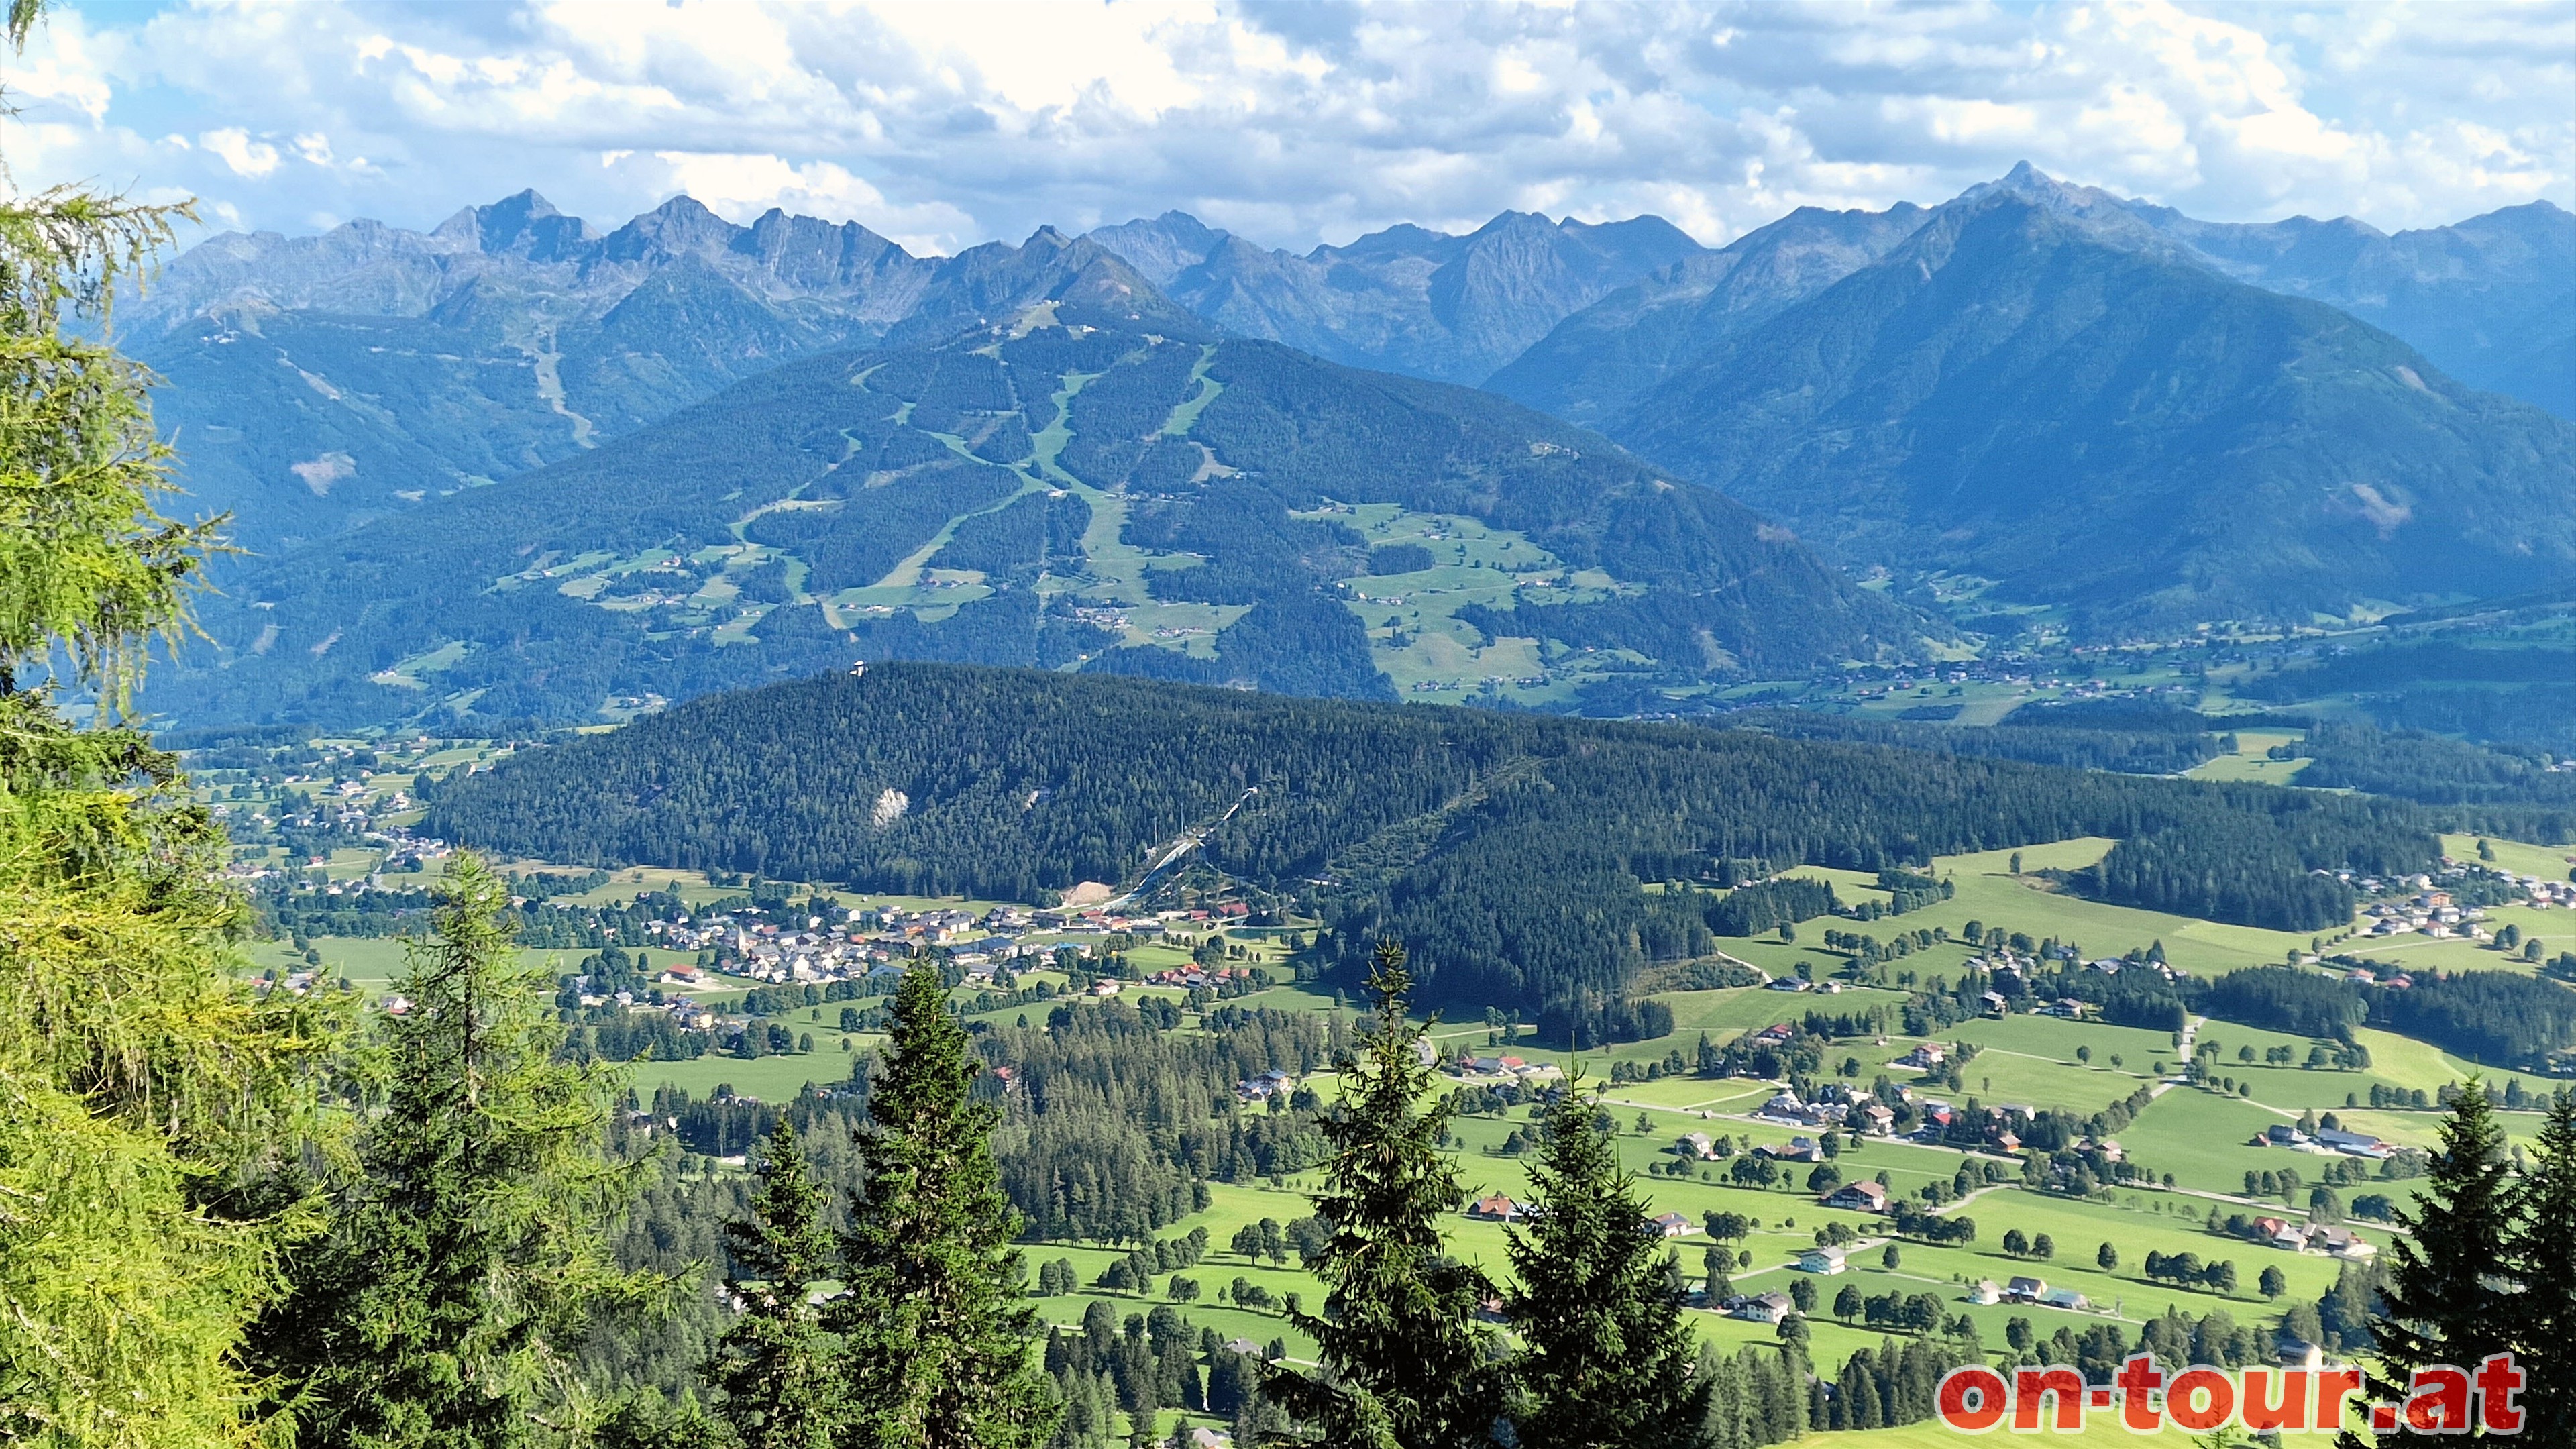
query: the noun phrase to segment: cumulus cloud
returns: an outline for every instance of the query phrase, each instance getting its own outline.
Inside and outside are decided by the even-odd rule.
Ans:
[[[142,18],[61,10],[2,79],[23,108],[0,141],[20,185],[89,177],[202,194],[213,217],[289,230],[362,215],[414,226],[531,184],[563,207],[610,225],[683,189],[738,220],[774,206],[863,223],[923,252],[1181,208],[1269,243],[1304,247],[1403,221],[1459,230],[1512,207],[1601,219],[1655,211],[1715,243],[1801,205],[1936,201],[2027,158],[2049,171],[2227,220],[2350,213],[2388,228],[2429,224],[2540,197],[2576,203],[2576,10],[2569,7],[2112,0],[1629,4],[1143,0],[964,4],[853,0],[536,0],[442,8],[388,0],[195,0]]]

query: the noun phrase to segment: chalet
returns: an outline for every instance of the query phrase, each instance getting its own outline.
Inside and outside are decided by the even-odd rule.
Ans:
[[[1767,1144],[1755,1148],[1756,1155],[1779,1161],[1807,1163],[1820,1162],[1824,1156],[1814,1139],[1794,1136],[1788,1144],[1778,1146]]]
[[[1649,1223],[1664,1239],[1676,1238],[1697,1234],[1701,1229],[1686,1216],[1678,1212],[1667,1212],[1648,1219]]]
[[[1698,1160],[1712,1160],[1717,1156],[1713,1142],[1707,1133],[1694,1132],[1680,1137],[1673,1150],[1681,1156]]]
[[[1834,1275],[1846,1271],[1846,1255],[1840,1248],[1820,1246],[1801,1253],[1793,1265],[1800,1271],[1817,1274]]]
[[[1774,1047],[1786,1044],[1795,1034],[1793,1027],[1785,1023],[1776,1023],[1754,1034],[1750,1040],[1752,1045],[1759,1047],[1764,1046]]]
[[[1764,986],[1767,990],[1787,992],[1805,992],[1811,989],[1810,982],[1791,976],[1774,977]]]
[[[1993,1306],[2002,1301],[2002,1289],[1990,1279],[1980,1279],[1970,1291],[1969,1297],[1971,1302],[1981,1306]]]
[[[1478,1200],[1467,1209],[1467,1216],[1482,1221],[1511,1222],[1518,1221],[1528,1216],[1528,1208],[1503,1194],[1494,1194]]]
[[[1732,1311],[1731,1316],[1755,1322],[1777,1324],[1793,1313],[1794,1304],[1789,1294],[1770,1292],[1742,1299]]]
[[[1874,1181],[1865,1180],[1845,1184],[1823,1199],[1823,1206],[1871,1212],[1882,1212],[1887,1208],[1888,1190]]]
[[[2326,1128],[2315,1134],[2317,1144],[2342,1154],[2380,1159],[2384,1159],[2392,1155],[2393,1149],[2373,1135]]]
[[[2010,1278],[2004,1288],[2003,1295],[2006,1302],[2021,1303],[2032,1303],[2040,1301],[2049,1290],[2044,1280],[2032,1277],[2017,1276]]]
[[[1979,999],[1981,1007],[1985,1013],[2000,1017],[2009,1013],[2009,1003],[2007,998],[1999,992],[1988,991],[1981,994]]]
[[[1893,1135],[1895,1116],[1894,1111],[1883,1104],[1872,1102],[1855,1109],[1863,1130],[1872,1135]]]
[[[2021,1148],[2021,1141],[2015,1133],[2008,1131],[2000,1131],[1993,1134],[1990,1139],[1992,1146],[1999,1151],[2008,1154],[2018,1152]]]
[[[1941,1067],[1946,1062],[1946,1053],[1942,1047],[1928,1043],[1917,1046],[1894,1062],[1894,1066],[1923,1070]]]
[[[2041,1014],[2069,1020],[2081,1020],[2086,1016],[2087,1004],[2077,998],[2062,998],[2042,1009]]]

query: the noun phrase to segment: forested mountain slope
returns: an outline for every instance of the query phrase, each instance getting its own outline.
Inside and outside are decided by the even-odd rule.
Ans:
[[[1015,319],[926,347],[819,357],[777,368],[655,425],[497,488],[468,489],[239,570],[205,616],[217,648],[156,679],[156,700],[191,722],[290,719],[352,723],[467,710],[489,718],[612,719],[659,700],[899,656],[1093,669],[1314,694],[1388,697],[1396,688],[1566,707],[1602,690],[1695,689],[1748,674],[1920,654],[1924,621],[1856,586],[1737,503],[1668,478],[1602,440],[1487,393],[1339,367],[1270,343],[1217,342],[1113,262]]]
[[[1779,517],[1848,560],[1992,580],[1999,598],[2064,606],[2082,626],[2101,633],[2227,617],[2304,620],[2388,603],[2509,592],[2576,573],[2576,428],[2531,406],[2460,387],[2404,343],[2331,308],[2227,281],[2196,264],[2105,240],[2098,227],[1999,187],[1947,209],[1881,261],[1722,344],[1632,403],[1607,429],[1630,446]]]
[[[1689,891],[1648,895],[1639,882],[1709,877],[1726,861],[1881,868],[1946,853],[2089,835],[2121,837],[2092,884],[2106,898],[2184,913],[2308,931],[2350,919],[2350,890],[2313,870],[2346,866],[2379,873],[2424,868],[2438,853],[2418,806],[2333,794],[2149,779],[1733,731],[1297,699],[1053,673],[900,664],[696,701],[613,732],[539,750],[440,795],[424,828],[466,842],[568,862],[750,871],[883,890],[1034,898],[1088,879],[1130,883],[1183,830],[1204,828],[1203,862],[1261,888],[1303,896],[1323,911],[1353,962],[1382,930],[1407,940],[1436,1000],[1529,1006],[1618,998],[1646,961],[1705,952],[1718,897]]]

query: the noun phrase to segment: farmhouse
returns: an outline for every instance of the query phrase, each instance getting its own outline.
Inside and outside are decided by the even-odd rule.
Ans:
[[[1793,1308],[1793,1300],[1786,1293],[1770,1292],[1743,1299],[1733,1310],[1731,1316],[1755,1322],[1777,1324],[1789,1315]]]
[[[1846,1184],[1823,1199],[1824,1206],[1872,1212],[1884,1212],[1888,1201],[1887,1189],[1874,1181],[1863,1180]]]
[[[1827,1246],[1820,1246],[1801,1253],[1793,1265],[1800,1271],[1827,1275],[1843,1273],[1846,1269],[1845,1253],[1841,1249]]]

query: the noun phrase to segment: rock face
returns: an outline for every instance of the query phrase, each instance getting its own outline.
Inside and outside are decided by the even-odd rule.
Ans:
[[[1020,247],[992,243],[949,258],[918,258],[862,227],[773,212],[739,228],[683,196],[603,236],[528,191],[418,233],[357,221],[317,237],[221,236],[188,251],[121,318],[136,352],[168,381],[155,400],[164,431],[181,439],[193,507],[232,512],[239,541],[267,552],[579,453],[704,398],[732,382],[804,355],[901,338],[934,339],[1047,300],[1108,307],[1121,317],[1197,326],[1108,250],[1043,229]]]
[[[1175,211],[1161,217],[1097,229],[1088,237],[1122,256],[1183,306],[1234,335],[1282,342],[1335,361],[1445,381],[1477,383],[1527,348],[1568,315],[1619,288],[1705,250],[1662,218],[1649,216],[1598,225],[1509,211],[1464,237],[1404,225],[1362,237],[1347,246],[1319,246],[1303,256],[1259,247]]]
[[[2506,394],[2576,420],[2576,217],[2545,201],[2504,209],[2449,226],[2389,235],[2351,218],[2247,224],[2212,223],[2096,188],[2065,184],[2024,163],[1996,181],[1971,188],[1947,205],[1970,205],[2003,194],[2048,212],[2109,246],[2190,265],[2273,292],[2325,302],[2400,337],[2468,386]],[[1717,251],[1693,256],[1573,313],[1484,385],[1576,421],[1597,426],[1635,396],[1738,331],[1820,291],[1903,242],[1938,210],[1902,204],[1881,212],[1802,209]]]
[[[2004,183],[1949,203],[1897,248],[1809,299],[1726,336],[1625,403],[1604,430],[1633,449],[1783,520],[1847,561],[1990,582],[1998,599],[2063,606],[2082,627],[2106,633],[2228,617],[2301,620],[2388,604],[2498,594],[2576,577],[2576,427],[2523,403],[2465,388],[2400,339],[2329,306],[2238,284],[2124,208]]]

